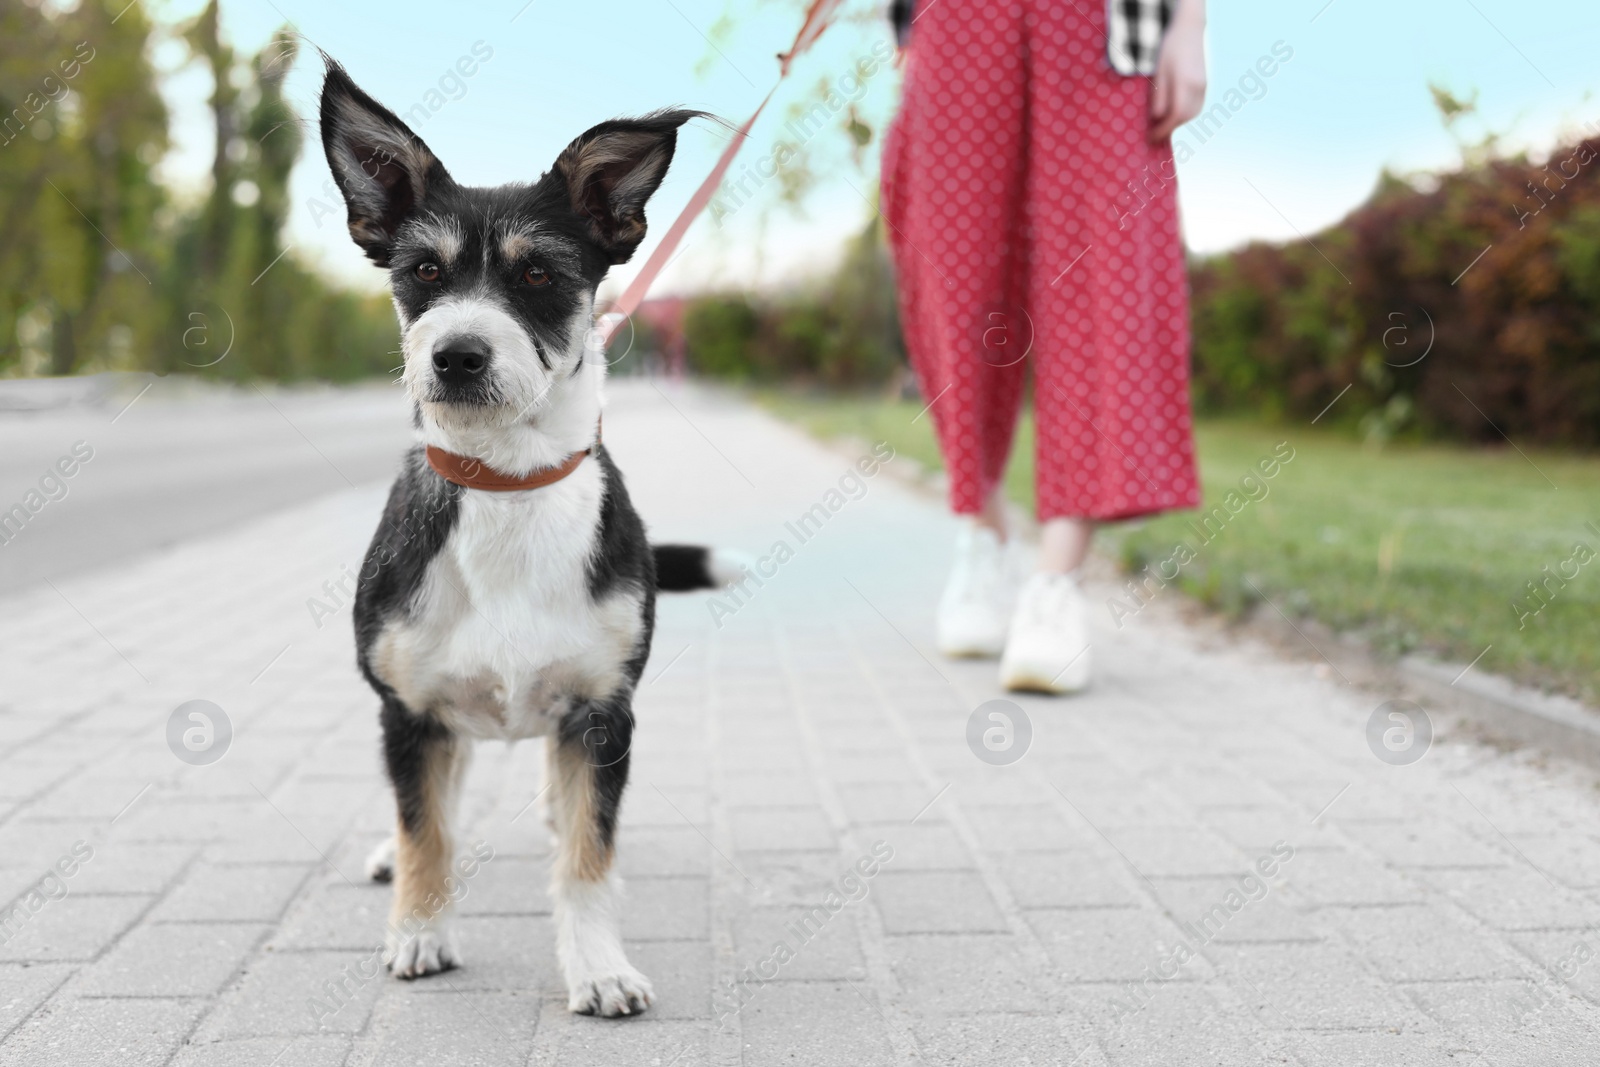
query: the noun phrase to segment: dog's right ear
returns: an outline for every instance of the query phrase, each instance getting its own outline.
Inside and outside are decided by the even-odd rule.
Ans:
[[[361,91],[338,63],[324,55],[326,70],[320,105],[321,134],[327,160],[347,205],[349,231],[356,244],[379,266],[386,267],[398,227],[419,206],[431,185],[450,180],[446,170],[429,149],[396,115]]]

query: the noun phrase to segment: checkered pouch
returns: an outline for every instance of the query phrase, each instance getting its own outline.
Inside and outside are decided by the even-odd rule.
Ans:
[[[1171,19],[1174,0],[1108,0],[1108,56],[1114,70],[1123,75],[1149,75],[1154,73],[1161,39]]]

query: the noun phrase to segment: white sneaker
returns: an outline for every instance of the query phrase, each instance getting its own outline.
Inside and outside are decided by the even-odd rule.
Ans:
[[[1086,602],[1075,578],[1070,575],[1037,573],[1028,580],[1021,592],[1000,665],[1000,683],[1008,690],[1031,690],[1058,694],[1079,691],[1090,683],[1090,659]]]
[[[939,604],[936,619],[936,643],[941,654],[952,657],[994,657],[1000,654],[1005,645],[1010,599],[1004,546],[992,530],[970,522],[959,531],[956,547],[956,559]]]

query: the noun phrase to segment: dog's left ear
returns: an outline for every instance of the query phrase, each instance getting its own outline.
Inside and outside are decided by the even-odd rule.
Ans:
[[[321,131],[326,157],[348,208],[348,227],[352,238],[378,266],[386,267],[398,227],[421,204],[430,186],[451,181],[448,174],[423,141],[398,117],[355,85],[340,65],[325,55],[327,68],[320,103]]]
[[[635,119],[612,120],[596,126],[574,140],[559,156],[552,170],[564,181],[573,211],[585,220],[591,237],[606,251],[613,265],[628,261],[646,233],[645,204],[660,185],[674,154],[678,127],[703,112],[666,109]]]

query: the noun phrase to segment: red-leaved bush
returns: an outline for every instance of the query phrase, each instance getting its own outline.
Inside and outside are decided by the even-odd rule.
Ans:
[[[1600,140],[1587,140],[1555,150],[1543,167],[1522,158],[1485,161],[1426,181],[1408,182],[1386,175],[1371,198],[1343,221],[1308,240],[1277,246],[1260,243],[1193,263],[1196,401],[1204,411],[1246,411],[1311,419],[1351,385],[1324,419],[1377,430],[1480,440],[1514,439],[1583,446],[1600,445]]]

